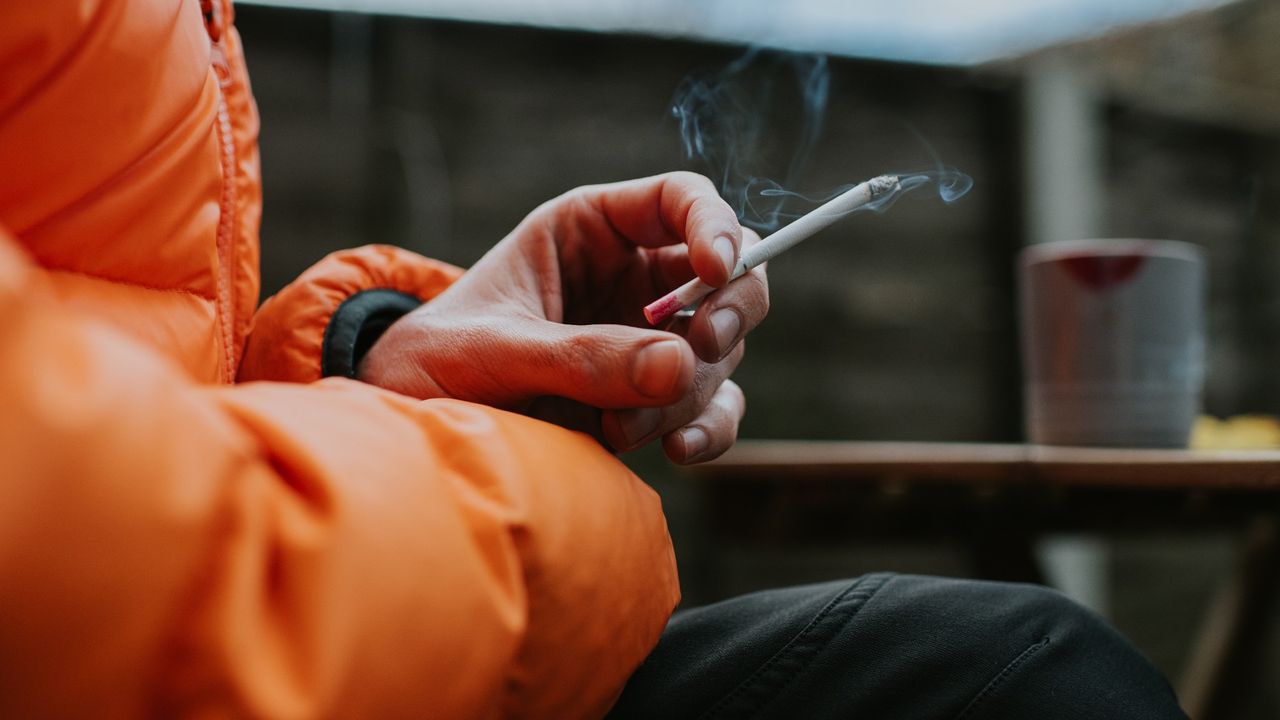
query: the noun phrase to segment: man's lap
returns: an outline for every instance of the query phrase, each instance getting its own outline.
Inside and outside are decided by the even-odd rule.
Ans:
[[[961,718],[1183,718],[1166,681],[1124,639],[1097,616],[1051,590],[1033,586],[875,573],[855,580],[765,591],[676,614],[656,649],[630,681],[610,718]]]

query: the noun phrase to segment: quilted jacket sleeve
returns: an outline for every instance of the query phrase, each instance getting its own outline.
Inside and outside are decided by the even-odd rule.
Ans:
[[[456,401],[417,402],[340,378],[307,385],[263,383],[216,387],[192,384],[166,360],[108,327],[58,310],[48,297],[44,274],[0,227],[0,459],[0,716],[160,716],[566,718],[601,716],[660,633],[678,595],[673,556],[658,498],[591,439],[523,417]],[[281,344],[314,342],[263,321]],[[317,369],[303,357],[293,365],[298,378]],[[443,284],[451,271],[427,271]]]
[[[259,307],[239,370],[239,381],[268,380],[308,383],[329,376],[354,377],[357,363],[383,330],[404,314],[443,291],[462,273],[461,269],[388,245],[372,245],[330,254]]]

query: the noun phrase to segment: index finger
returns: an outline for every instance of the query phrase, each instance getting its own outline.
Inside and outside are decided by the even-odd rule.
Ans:
[[[731,276],[742,241],[742,230],[735,213],[719,195],[710,180],[703,176],[688,172],[674,172],[643,179],[593,187],[586,190],[587,195],[616,233],[638,246],[651,248],[682,243],[689,245],[689,261],[695,273],[705,282],[716,287],[724,285]]]
[[[764,319],[769,309],[768,281],[763,263],[733,282],[709,295],[700,302],[689,326],[686,336],[690,345],[701,359],[708,362],[716,362],[725,357],[742,339]],[[760,240],[753,231],[745,230],[745,243],[747,247]]]

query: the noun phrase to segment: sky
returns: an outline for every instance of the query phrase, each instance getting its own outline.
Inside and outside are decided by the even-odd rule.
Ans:
[[[1122,26],[1174,17],[1187,12],[1225,5],[1229,0],[649,0],[240,0],[241,4],[274,5],[602,31],[619,31],[750,44],[839,55],[941,65],[964,65],[980,63],[1103,32]]]

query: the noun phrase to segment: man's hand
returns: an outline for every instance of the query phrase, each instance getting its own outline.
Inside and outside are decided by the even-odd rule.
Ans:
[[[733,444],[746,403],[739,387],[727,378],[743,357],[742,337],[762,320],[769,306],[764,269],[757,269],[724,288],[743,243],[756,241],[705,177],[683,172],[621,183],[579,188],[539,207],[448,290],[392,325],[370,350],[358,368],[361,380],[419,398],[451,397],[519,411],[596,435],[618,450],[632,450],[662,436],[666,454],[677,463],[712,460]],[[692,318],[679,318],[664,330],[649,329],[641,312],[644,305],[695,276],[720,289],[705,298]]]

